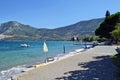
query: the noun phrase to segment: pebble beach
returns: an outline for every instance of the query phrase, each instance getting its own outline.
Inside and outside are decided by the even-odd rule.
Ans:
[[[95,47],[82,52],[78,52],[68,57],[55,61],[45,64],[43,64],[37,65],[37,67],[33,69],[22,73],[14,77],[14,80],[115,80],[115,72],[117,68],[113,65],[111,58],[114,54],[118,54],[117,53],[115,50],[117,46],[97,46]]]

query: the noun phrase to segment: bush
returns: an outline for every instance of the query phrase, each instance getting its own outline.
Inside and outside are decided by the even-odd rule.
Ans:
[[[97,37],[93,40],[101,42],[106,41],[109,39],[102,37],[104,38],[102,38]]]

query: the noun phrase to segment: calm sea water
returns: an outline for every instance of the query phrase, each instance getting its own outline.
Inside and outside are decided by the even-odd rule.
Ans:
[[[20,65],[28,64],[32,64],[38,62],[43,62],[45,59],[45,55],[42,49],[43,45],[43,41],[0,41],[0,71],[4,70]],[[63,53],[63,45],[65,46],[66,52],[67,53],[75,50],[76,49],[82,48],[85,45],[74,45],[74,42],[66,41],[46,41],[46,43],[48,47],[49,51],[48,50],[47,56],[57,56],[59,54]],[[21,47],[20,45],[25,43],[30,45],[30,47],[26,48],[28,47]],[[85,43],[80,43],[83,44]]]

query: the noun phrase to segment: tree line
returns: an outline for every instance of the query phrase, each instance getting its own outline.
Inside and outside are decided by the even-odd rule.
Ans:
[[[116,43],[120,42],[120,12],[118,12],[114,14],[110,15],[110,12],[108,11],[107,10],[105,16],[106,16],[104,21],[99,25],[101,26],[97,28],[95,32],[95,35],[100,37],[101,38],[106,38],[112,40],[110,41],[115,41],[115,43]]]

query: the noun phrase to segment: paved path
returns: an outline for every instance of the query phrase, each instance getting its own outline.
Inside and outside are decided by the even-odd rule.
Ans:
[[[116,67],[112,64],[111,60],[111,56],[109,55],[112,55],[116,53],[115,48],[115,46],[98,46],[94,48],[86,51],[84,52],[81,53],[83,54],[78,54],[76,55],[63,60],[59,61],[56,62],[45,66],[40,67],[30,71],[24,73],[19,76],[17,80],[115,80],[114,74],[115,74]]]

